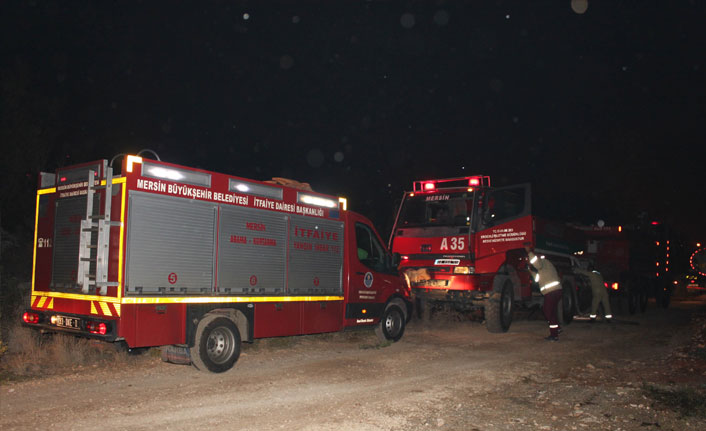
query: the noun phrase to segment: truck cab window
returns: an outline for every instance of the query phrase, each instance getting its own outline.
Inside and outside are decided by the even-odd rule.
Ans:
[[[384,272],[386,269],[386,255],[385,250],[375,235],[369,227],[358,222],[355,227],[357,252],[359,261],[366,266],[378,272]]]
[[[490,227],[513,218],[517,218],[523,214],[525,210],[525,188],[512,188],[508,189],[497,190],[488,196],[483,218],[483,223],[486,227]]]

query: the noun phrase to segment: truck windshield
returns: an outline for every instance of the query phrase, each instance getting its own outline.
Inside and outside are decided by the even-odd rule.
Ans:
[[[404,199],[397,227],[449,226],[465,226],[470,224],[474,192],[462,192],[460,193],[441,193],[430,195],[417,195]]]

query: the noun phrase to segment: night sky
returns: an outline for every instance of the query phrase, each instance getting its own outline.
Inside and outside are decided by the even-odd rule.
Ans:
[[[282,176],[310,182],[315,190],[348,197],[350,208],[371,217],[386,240],[397,200],[414,180],[480,174],[490,175],[494,186],[532,182],[537,214],[584,223],[631,224],[641,216],[675,225],[688,240],[706,242],[706,177],[704,171],[706,131],[706,0],[641,1],[599,0],[507,1],[369,1],[279,2],[35,1],[3,1],[0,5],[0,138],[6,155],[2,161],[2,226],[11,233],[32,224],[37,172],[150,147],[165,161],[261,180]]]

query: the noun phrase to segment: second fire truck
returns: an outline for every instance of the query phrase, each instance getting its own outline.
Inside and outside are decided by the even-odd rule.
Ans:
[[[402,256],[401,268],[410,286],[417,306],[424,310],[435,304],[448,304],[460,311],[482,310],[489,332],[504,332],[509,329],[516,305],[530,307],[542,303],[541,294],[534,288],[527,266],[527,255],[523,246],[529,245],[552,261],[562,279],[562,299],[559,312],[564,322],[570,321],[574,314],[590,307],[590,288],[571,272],[573,255],[581,246],[580,238],[575,237],[577,231],[566,225],[550,223],[532,216],[530,184],[522,184],[497,188],[491,187],[490,176],[478,175],[466,177],[434,180],[414,181],[412,191],[404,193],[390,238],[390,248]]]

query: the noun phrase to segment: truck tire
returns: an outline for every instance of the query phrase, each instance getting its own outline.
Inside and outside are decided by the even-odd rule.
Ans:
[[[660,306],[665,309],[669,307],[671,300],[671,290],[669,289],[662,289],[658,291],[659,293],[656,299],[658,306]]]
[[[637,311],[639,304],[639,294],[631,289],[630,289],[627,294],[628,312],[630,315],[634,315]]]
[[[643,290],[639,292],[639,299],[638,303],[640,312],[643,313],[646,311],[648,302],[648,297],[647,293]]]
[[[405,314],[399,306],[395,304],[388,304],[378,324],[375,328],[375,332],[378,338],[381,342],[385,342],[389,341],[396,342],[401,338],[404,333],[405,327]]]
[[[511,324],[513,315],[514,297],[512,283],[510,280],[506,280],[499,292],[493,292],[492,296],[485,300],[484,309],[487,330],[492,333],[500,333],[507,332]]]
[[[576,310],[576,303],[575,298],[572,287],[569,285],[564,285],[562,288],[562,297],[557,306],[558,307],[557,312],[558,319],[560,324],[566,325],[570,324],[573,320]]]
[[[190,348],[190,354],[193,365],[200,370],[206,370],[215,373],[220,373],[231,369],[239,357],[241,346],[241,338],[237,327],[234,322],[225,317],[217,317],[211,320],[204,319],[199,325],[196,332],[194,347]]]

